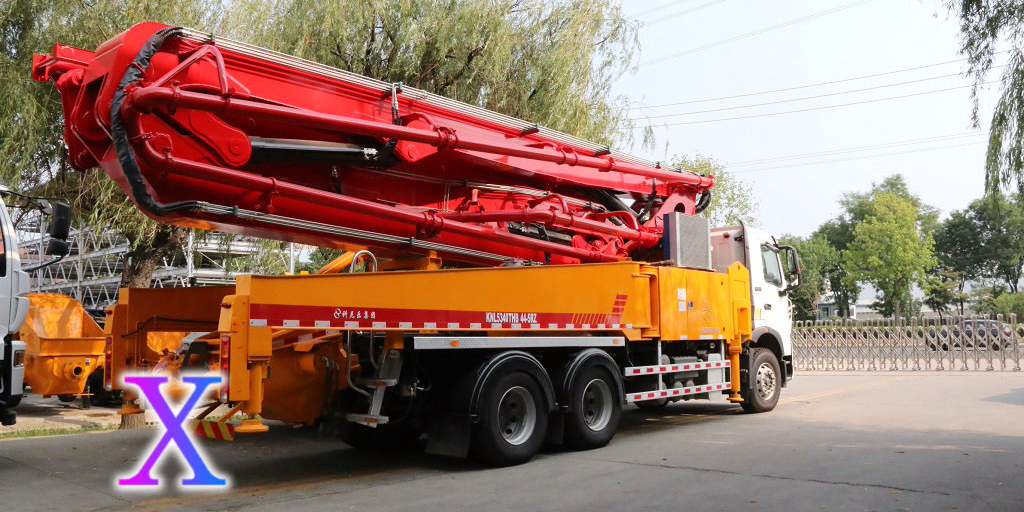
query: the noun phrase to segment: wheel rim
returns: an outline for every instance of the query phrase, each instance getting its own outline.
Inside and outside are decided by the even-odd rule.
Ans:
[[[581,410],[583,418],[588,428],[594,431],[601,431],[607,427],[612,417],[613,403],[611,390],[607,382],[602,379],[593,379],[585,387],[581,399]]]
[[[759,397],[763,400],[770,400],[774,397],[776,390],[776,383],[777,381],[776,374],[770,363],[764,362],[758,368],[756,374],[756,387]]]
[[[526,442],[532,435],[535,428],[537,416],[536,404],[534,398],[526,388],[519,386],[515,386],[506,391],[499,402],[497,414],[497,424],[501,430],[501,435],[506,442],[512,445],[520,445]]]

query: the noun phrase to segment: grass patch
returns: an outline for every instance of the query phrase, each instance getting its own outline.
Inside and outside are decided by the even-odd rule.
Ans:
[[[6,431],[0,431],[0,439],[22,438],[27,437],[46,436],[83,433],[116,430],[119,426],[116,424],[105,425],[101,424],[89,424],[87,425],[72,427],[48,427]]]

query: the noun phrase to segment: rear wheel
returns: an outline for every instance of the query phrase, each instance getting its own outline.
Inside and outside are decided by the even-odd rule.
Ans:
[[[75,401],[76,397],[76,395],[70,394],[59,394],[58,397],[59,401],[65,403],[71,403]]]
[[[101,368],[94,371],[87,381],[86,393],[91,394],[91,402],[93,405],[104,406],[104,407],[112,405],[113,398],[112,393],[106,390],[104,386],[104,380],[103,369]]]
[[[753,413],[767,412],[773,409],[778,402],[781,390],[780,367],[775,355],[769,350],[764,348],[754,348],[751,367],[749,371],[749,382],[742,392],[744,400],[741,405],[746,412]]]
[[[531,376],[521,371],[512,371],[489,382],[481,396],[480,421],[473,436],[472,445],[473,455],[479,460],[490,465],[503,466],[519,464],[529,461],[538,452],[545,437],[548,423],[547,410],[541,388]]]
[[[565,443],[574,449],[591,449],[606,445],[613,437],[620,421],[622,397],[618,393],[618,387],[613,377],[606,368],[595,365],[580,371],[572,383],[570,395],[570,410],[566,419]]]

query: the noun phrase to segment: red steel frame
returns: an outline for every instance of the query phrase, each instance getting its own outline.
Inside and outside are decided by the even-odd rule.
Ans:
[[[148,215],[164,222],[326,245],[358,243],[396,252],[427,252],[419,242],[429,241],[444,258],[469,264],[493,264],[505,258],[563,263],[612,261],[641,256],[661,241],[661,213],[672,211],[695,213],[699,197],[715,183],[713,177],[669,169],[472,106],[234,42],[218,40],[187,29],[168,33],[165,25],[145,21],[90,51],[56,44],[52,54],[36,55],[34,77],[54,81],[63,98],[66,138],[71,164],[79,170],[100,165],[140,204],[118,150],[113,121],[120,118],[146,190],[158,204],[190,202],[190,207],[165,211],[139,204]],[[137,80],[121,84],[134,68],[142,69]],[[286,149],[267,149],[266,141],[284,141]],[[124,98],[119,111],[111,111],[119,93]],[[316,229],[322,225],[344,227],[350,231]],[[364,231],[392,238],[359,236]],[[147,45],[156,46],[144,61]]]

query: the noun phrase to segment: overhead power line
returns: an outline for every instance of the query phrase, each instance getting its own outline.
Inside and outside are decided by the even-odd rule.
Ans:
[[[677,126],[746,119],[781,115],[831,109],[873,103],[907,98],[973,87],[973,85],[960,86],[901,95],[839,104],[814,107],[792,110],[740,116],[691,121],[660,124],[653,127],[660,127]],[[999,82],[997,81],[989,81],[979,85],[987,85]]]
[[[665,3],[659,6],[653,7],[632,15],[632,17],[637,18],[644,15],[661,10],[674,5],[693,0],[676,0]]]
[[[687,14],[712,6],[723,2],[727,0],[713,0],[695,7],[658,18],[648,22],[643,22],[645,28],[655,24]]]
[[[631,119],[635,121],[637,120],[652,119],[692,115],[715,112],[734,110],[802,101],[837,96],[906,85],[945,78],[960,76],[960,73],[949,74],[907,81],[837,92],[780,100],[750,104],[688,112],[665,114],[647,116]],[[1005,65],[993,67],[998,68],[1005,67]]]
[[[989,135],[987,131],[975,131],[971,132],[936,136],[874,144],[833,149],[807,153],[763,158],[759,159],[729,163],[725,166],[729,168],[756,166],[796,160],[802,160],[810,158],[816,158],[883,149],[888,149],[905,146],[939,142],[947,142],[952,140],[985,136]]]
[[[858,0],[799,18],[743,34],[738,35],[727,39],[707,44],[658,58],[638,64],[642,67],[687,55],[726,44],[783,28],[831,14],[873,1],[874,0]]]
[[[960,62],[968,60],[963,58],[925,65],[854,77],[783,88],[777,89],[710,98],[668,103],[646,106],[639,105],[621,108],[624,110],[632,110],[650,108],[658,108],[716,101],[762,95],[816,87],[866,79],[908,72]],[[1004,53],[1009,50],[1003,50],[995,54]]]
[[[753,169],[734,171],[734,174],[743,174],[782,169],[788,169],[798,167],[834,163],[867,159],[898,155],[924,152],[976,145],[985,143],[988,141],[977,141],[965,143],[902,151],[837,159],[808,162],[775,166]]]

